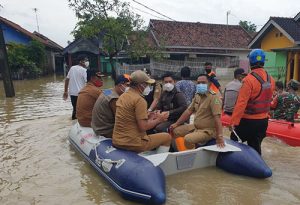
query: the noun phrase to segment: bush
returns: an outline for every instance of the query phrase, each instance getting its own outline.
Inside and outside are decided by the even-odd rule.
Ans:
[[[11,71],[17,73],[23,77],[28,77],[30,78],[35,77],[41,74],[42,68],[44,66],[45,58],[45,47],[39,42],[36,41],[32,41],[27,45],[18,44],[14,43],[10,43],[8,47],[8,61]]]

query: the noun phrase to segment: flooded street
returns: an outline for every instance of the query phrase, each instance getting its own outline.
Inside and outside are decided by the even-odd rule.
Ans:
[[[45,78],[14,82],[16,93],[16,98],[6,99],[2,81],[0,81],[0,154],[0,205],[46,204],[53,205],[66,204],[90,205],[99,204],[109,205],[120,204],[134,204],[131,202],[123,200],[120,196],[107,182],[97,175],[93,169],[70,145],[67,139],[68,132],[72,124],[71,117],[71,102],[62,100],[64,78],[52,76]],[[263,143],[263,157],[273,171],[273,176],[268,179],[262,180],[229,174],[214,167],[189,172],[167,177],[166,183],[167,189],[167,204],[191,204],[195,205],[202,204],[238,204],[249,205],[300,204],[300,147],[291,147],[273,138],[266,138]],[[104,82],[107,87],[112,87],[112,81],[108,79]]]

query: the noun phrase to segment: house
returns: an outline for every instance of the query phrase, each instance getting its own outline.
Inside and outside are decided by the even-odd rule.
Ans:
[[[215,67],[227,68],[230,67],[242,67],[248,70],[248,61],[247,56],[249,52],[248,45],[249,42],[252,38],[250,34],[239,25],[212,24],[196,22],[186,22],[172,21],[158,20],[150,19],[149,26],[150,37],[153,45],[161,48],[165,58],[164,66],[166,67],[168,62],[172,61],[173,65],[169,66],[168,70],[174,68],[174,61],[183,62],[177,66],[188,65],[192,68],[197,69],[203,67],[203,63],[207,61],[212,62]],[[153,67],[157,68],[160,65],[154,63]],[[153,65],[153,60],[149,63]]]
[[[278,17],[271,17],[268,21],[257,34],[250,42],[248,46],[252,49],[255,48],[260,48],[266,51],[266,60],[265,67],[271,74],[271,75],[279,80],[284,80],[287,82],[291,79],[300,80],[299,66],[300,50],[300,11],[294,18]]]
[[[78,38],[80,39],[76,39],[67,46],[64,48],[63,53],[66,63],[67,61],[67,66],[70,67],[73,65],[77,64],[76,57],[81,54],[85,54],[89,59],[91,68],[95,68],[102,72],[106,74],[111,73],[112,68],[108,57],[107,58],[103,52],[101,52],[102,44],[101,39],[100,41],[96,38]],[[115,64],[115,59],[114,62]]]
[[[61,55],[60,55],[63,49],[62,47],[53,41],[41,34],[36,32],[32,33],[23,28],[19,25],[7,19],[0,16],[0,26],[2,27],[4,36],[5,44],[7,45],[12,42],[15,43],[27,45],[31,40],[36,40],[43,44],[45,46],[46,50],[46,64],[44,70],[45,73],[62,72],[63,70],[63,59]]]

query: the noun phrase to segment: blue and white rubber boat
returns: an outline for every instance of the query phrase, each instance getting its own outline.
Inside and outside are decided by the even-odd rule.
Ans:
[[[225,148],[221,149],[216,146],[213,140],[208,145],[197,148],[197,149],[180,152],[152,154],[137,154],[133,152],[114,148],[111,140],[100,136],[96,136],[91,128],[82,127],[77,123],[72,126],[69,135],[69,141],[76,149],[95,169],[99,175],[103,177],[126,199],[149,204],[162,204],[166,202],[165,180],[165,176],[200,168],[212,166],[216,166],[231,173],[258,178],[266,178],[272,176],[272,171],[254,149],[246,145],[227,140]]]

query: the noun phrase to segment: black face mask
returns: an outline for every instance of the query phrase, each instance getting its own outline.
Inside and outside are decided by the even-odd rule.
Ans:
[[[207,73],[208,75],[211,71],[211,69],[205,69],[205,70]]]

